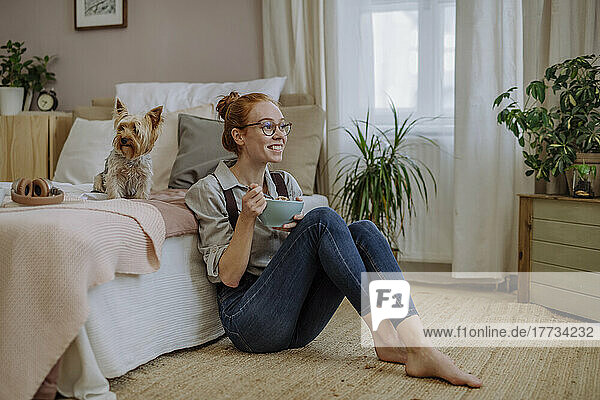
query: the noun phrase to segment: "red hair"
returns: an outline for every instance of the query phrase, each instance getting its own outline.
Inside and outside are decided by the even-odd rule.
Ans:
[[[224,128],[222,138],[222,143],[224,148],[239,155],[239,149],[232,135],[233,128],[239,128],[248,124],[248,116],[253,107],[257,104],[263,102],[270,102],[279,107],[280,105],[266,94],[260,93],[252,93],[241,96],[236,92],[232,92],[228,95],[223,97],[217,104],[216,109],[220,117],[224,122]]]

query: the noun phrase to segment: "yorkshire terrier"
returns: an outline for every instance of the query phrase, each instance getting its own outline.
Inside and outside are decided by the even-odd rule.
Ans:
[[[94,191],[106,193],[109,199],[120,198],[130,198],[145,199],[149,198],[152,181],[152,162],[150,153],[160,133],[163,121],[162,113],[163,107],[159,106],[149,111],[144,115],[130,115],[125,105],[117,97],[114,113],[114,127],[116,134],[113,140],[113,149],[105,160],[105,170],[94,177]]]

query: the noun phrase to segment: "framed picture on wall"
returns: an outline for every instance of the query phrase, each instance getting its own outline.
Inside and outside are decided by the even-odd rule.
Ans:
[[[74,21],[76,30],[104,29],[107,28],[125,28],[127,25],[127,0],[74,0]]]

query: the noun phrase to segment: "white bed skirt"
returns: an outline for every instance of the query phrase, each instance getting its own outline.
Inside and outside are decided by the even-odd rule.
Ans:
[[[108,391],[108,383],[105,378],[116,377],[165,353],[202,344],[221,336],[224,332],[219,318],[215,287],[207,280],[205,267],[197,248],[197,234],[166,239],[162,249],[161,268],[155,273],[143,275],[117,275],[114,280],[89,290],[90,313],[87,320],[78,337],[65,352],[60,369],[58,386],[61,394],[78,398],[90,398],[91,392]]]

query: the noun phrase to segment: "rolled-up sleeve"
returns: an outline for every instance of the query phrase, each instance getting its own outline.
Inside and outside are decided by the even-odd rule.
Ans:
[[[294,177],[290,174],[286,172],[285,171],[285,175],[284,180],[288,189],[289,193],[289,199],[291,200],[295,200],[297,196],[298,197],[302,197],[303,195],[302,191],[299,185]]]
[[[189,208],[194,212],[199,224],[199,239],[198,248],[206,265],[208,277],[211,282],[220,282],[218,265],[221,257],[231,241],[233,230],[230,225],[226,211],[225,200],[219,185],[214,177],[210,176],[199,181],[190,188],[186,194],[185,201]]]

